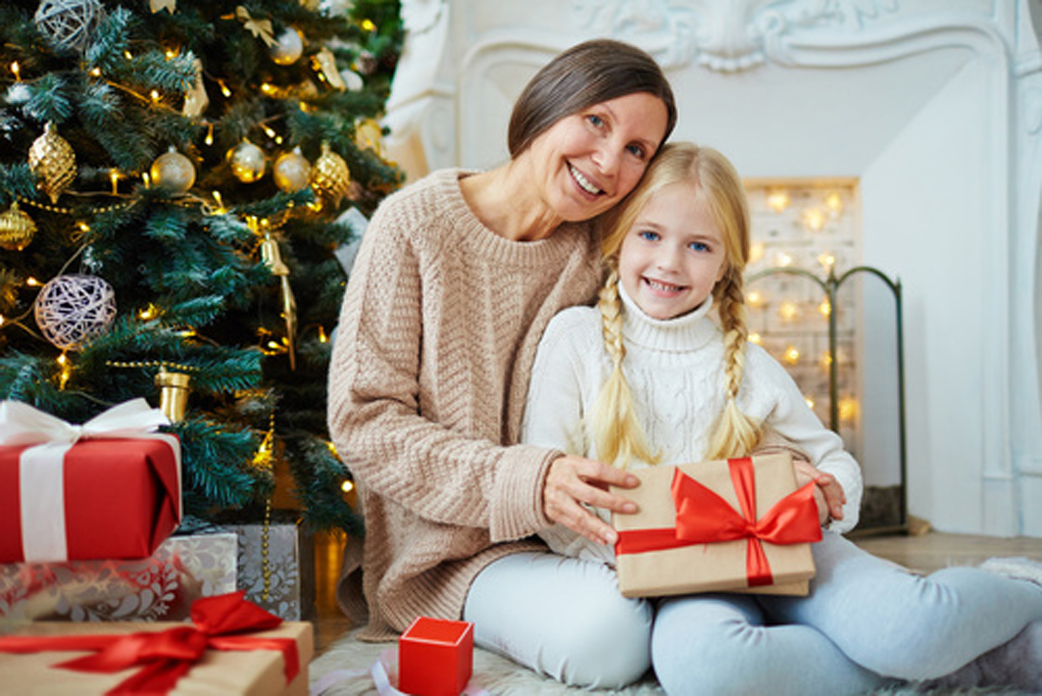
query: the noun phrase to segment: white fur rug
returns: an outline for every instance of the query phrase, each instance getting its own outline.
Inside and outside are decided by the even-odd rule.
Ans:
[[[476,647],[474,651],[473,673],[469,689],[483,689],[495,696],[572,696],[578,694],[618,694],[622,696],[665,696],[652,675],[625,689],[617,691],[592,691],[564,685],[554,680],[544,677],[505,658]],[[333,644],[310,664],[309,679],[313,688],[324,676],[340,672],[344,676],[322,692],[323,696],[378,696],[379,692],[370,673],[371,668],[386,650],[385,662],[391,662],[390,677],[392,685],[397,683],[394,668],[397,647],[395,643],[369,643],[358,641],[353,630]],[[986,694],[999,694],[1012,695],[1020,692],[991,689],[961,689],[955,692],[929,691],[930,696]],[[913,687],[883,691],[888,696],[908,696],[924,693]]]

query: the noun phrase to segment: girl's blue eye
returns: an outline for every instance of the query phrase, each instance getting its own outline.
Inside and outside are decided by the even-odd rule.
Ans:
[[[589,115],[588,118],[589,122],[594,126],[599,127],[603,125],[603,119],[596,115]]]
[[[649,241],[658,241],[659,237],[658,233],[651,231],[645,231],[647,230],[638,232],[638,236],[642,239]]]
[[[702,242],[693,242],[689,245],[691,249],[700,252],[705,252],[710,250],[708,245]]]

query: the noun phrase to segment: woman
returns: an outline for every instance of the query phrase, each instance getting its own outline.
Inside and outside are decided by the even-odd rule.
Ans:
[[[605,464],[547,449],[517,444],[530,370],[539,338],[551,317],[564,307],[590,301],[600,283],[602,270],[592,221],[632,190],[677,120],[672,90],[656,62],[643,51],[617,41],[595,40],[569,48],[537,73],[517,100],[508,131],[510,161],[488,172],[438,171],[387,198],[371,219],[346,291],[329,377],[329,429],[338,451],[358,482],[366,523],[362,582],[370,619],[362,638],[391,640],[418,615],[476,621],[477,643],[499,650],[515,630],[484,620],[481,606],[464,612],[469,595],[493,562],[526,551],[547,556],[545,547],[531,536],[557,522],[600,540],[613,542],[614,530],[579,504],[626,510],[626,500],[608,493],[607,485],[633,485],[631,477]],[[356,575],[341,582],[341,603],[355,621],[361,617]],[[348,549],[345,571],[358,569],[357,549]],[[523,651],[508,654],[541,670]],[[495,591],[496,601],[516,601]]]

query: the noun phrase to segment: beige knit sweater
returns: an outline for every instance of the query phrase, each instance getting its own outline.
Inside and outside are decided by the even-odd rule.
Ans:
[[[361,585],[357,584],[358,554],[349,548],[339,591],[342,606],[355,621],[360,620],[362,587],[369,616],[365,639],[392,639],[419,615],[459,620],[471,581],[489,562],[515,551],[546,548],[529,537],[549,524],[542,507],[542,487],[549,464],[559,452],[517,443],[535,349],[548,322],[561,308],[591,301],[601,280],[600,262],[589,225],[564,225],[546,240],[514,243],[487,229],[466,205],[459,187],[460,170],[438,171],[387,198],[372,217],[347,286],[329,374],[329,429],[335,446],[359,485],[366,525]]]

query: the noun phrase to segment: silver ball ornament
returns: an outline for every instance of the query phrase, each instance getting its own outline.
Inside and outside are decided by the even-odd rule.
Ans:
[[[266,170],[266,158],[262,149],[247,140],[245,140],[229,151],[227,157],[234,175],[241,181],[245,183],[251,183],[261,179]]]
[[[190,159],[176,150],[174,147],[170,147],[169,151],[158,157],[153,163],[150,169],[150,174],[153,184],[162,190],[173,195],[182,195],[188,192],[195,183],[196,171]]]
[[[273,174],[276,184],[280,190],[289,193],[294,193],[307,187],[310,182],[311,164],[301,153],[300,149],[296,148],[291,152],[286,152],[277,159],[273,167]]]
[[[56,277],[43,286],[34,303],[34,315],[38,326],[46,339],[61,350],[77,350],[90,340],[104,333],[116,316],[115,293],[111,285],[101,278],[88,275],[70,274]]]
[[[269,47],[269,55],[276,64],[284,66],[293,64],[300,58],[303,53],[303,40],[299,32],[294,27],[289,27],[276,38],[276,43]]]

